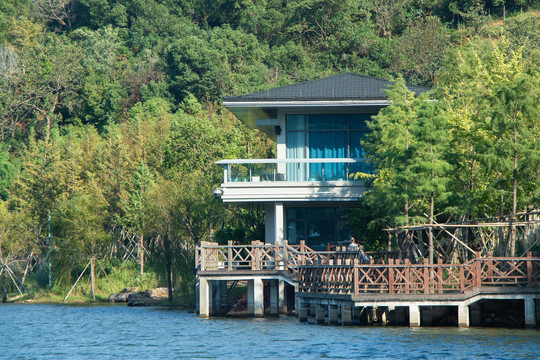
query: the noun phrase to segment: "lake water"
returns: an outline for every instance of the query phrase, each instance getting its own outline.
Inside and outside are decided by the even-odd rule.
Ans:
[[[237,319],[223,318],[201,319],[196,315],[183,310],[151,307],[145,308],[132,308],[124,305],[108,306],[82,306],[23,304],[0,304],[0,359],[7,359],[257,359],[351,359],[355,358],[384,359],[540,359],[540,330],[457,328],[362,327],[321,326],[301,323],[292,317],[255,319],[251,318]]]

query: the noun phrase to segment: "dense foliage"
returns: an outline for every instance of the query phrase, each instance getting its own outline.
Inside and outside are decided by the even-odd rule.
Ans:
[[[377,146],[369,150],[380,173],[370,194],[362,202],[357,223],[375,244],[379,239],[376,229],[408,223],[428,211],[470,218],[514,213],[537,205],[539,194],[538,100],[540,18],[534,10],[540,6],[539,0],[399,0],[4,0],[0,2],[0,256],[2,263],[40,275],[51,262],[53,287],[62,293],[93,256],[113,262],[150,255],[149,266],[160,274],[163,268],[179,270],[178,285],[191,276],[193,244],[216,234],[216,239],[244,240],[261,238],[261,210],[226,207],[209,196],[222,174],[213,163],[217,159],[273,156],[272,144],[258,132],[248,130],[220,105],[221,96],[246,93],[348,71],[390,79],[401,76],[409,83],[433,86],[438,104],[410,97],[400,79],[390,94],[396,105],[377,116],[372,125]],[[135,239],[147,249],[133,252],[128,238]]]

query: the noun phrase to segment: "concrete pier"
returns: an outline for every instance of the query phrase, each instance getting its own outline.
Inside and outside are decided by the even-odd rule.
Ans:
[[[264,289],[262,279],[257,279],[248,280],[248,305],[247,303],[248,311],[248,315],[256,317],[262,317],[264,314]]]

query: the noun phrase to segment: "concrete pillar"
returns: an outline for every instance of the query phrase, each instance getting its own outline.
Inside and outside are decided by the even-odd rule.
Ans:
[[[458,306],[458,326],[461,327],[469,327],[469,309],[467,305],[463,304],[459,305]]]
[[[201,318],[208,318],[211,314],[211,298],[212,290],[210,281],[204,278],[199,278],[199,314]]]
[[[527,328],[535,328],[536,326],[536,316],[535,301],[534,297],[526,297],[524,300],[525,322],[526,329]]]
[[[262,317],[264,314],[264,303],[263,280],[259,279],[248,280],[248,314],[255,317]]]
[[[274,234],[275,220],[274,203],[272,202],[266,202],[264,203],[265,215],[265,243],[269,243],[274,244],[275,242],[275,232]]]
[[[350,306],[342,305],[341,308],[341,324],[345,326],[351,325],[352,323],[352,307]]]
[[[328,305],[328,323],[331,324],[338,324],[339,322],[339,307],[336,305]]]
[[[296,312],[300,322],[306,322],[308,321],[309,311],[309,304],[305,302],[301,301],[297,301],[297,310]]]
[[[420,327],[420,308],[418,305],[412,304],[410,305],[409,306],[409,323],[410,327]]]
[[[327,306],[322,304],[318,304],[316,305],[315,318],[316,322],[320,324],[324,324],[326,321],[326,310]]]
[[[274,234],[275,242],[282,243],[285,238],[284,229],[284,207],[282,202],[277,202],[275,203],[274,212]]]

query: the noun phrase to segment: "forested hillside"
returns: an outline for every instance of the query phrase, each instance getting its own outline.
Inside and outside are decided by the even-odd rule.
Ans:
[[[438,220],[510,215],[536,207],[539,197],[540,131],[539,126],[540,0],[401,0],[1,0],[0,9],[0,260],[31,288],[49,288],[64,295],[93,256],[125,286],[166,284],[166,273],[173,273],[177,289],[191,289],[193,244],[211,237],[244,241],[263,237],[262,209],[228,207],[209,196],[222,177],[221,169],[212,164],[218,159],[274,157],[273,144],[261,134],[245,127],[220,105],[222,96],[242,94],[349,71],[399,81],[390,94],[395,104],[372,121],[373,136],[364,144],[380,173],[373,181],[373,192],[363,200],[355,215],[355,225],[377,247],[381,228],[426,220],[422,213],[444,214]],[[432,103],[413,99],[402,84],[401,75],[407,83],[433,86]]]

